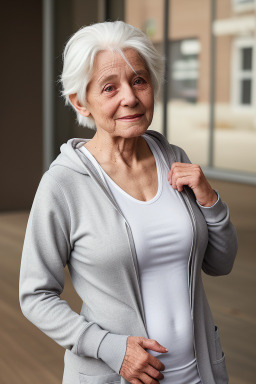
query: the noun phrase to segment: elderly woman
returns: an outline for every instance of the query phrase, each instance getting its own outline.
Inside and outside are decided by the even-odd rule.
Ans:
[[[23,314],[42,331],[66,349],[63,384],[101,384],[110,383],[155,384],[161,380],[165,384],[226,384],[228,379],[218,328],[214,323],[202,283],[201,270],[210,275],[225,275],[231,271],[237,251],[237,236],[230,219],[228,207],[208,182],[199,166],[191,164],[183,149],[169,143],[163,135],[149,128],[153,117],[154,101],[160,86],[163,60],[143,32],[121,21],[96,24],[82,28],[69,39],[64,52],[64,66],[62,75],[63,95],[76,111],[78,120],[81,125],[97,129],[93,139],[73,138],[61,146],[61,152],[43,175],[35,196],[28,221],[22,255],[20,275],[20,303]],[[83,303],[80,314],[74,312],[66,301],[60,298],[64,285],[64,269],[67,264],[75,288]]]

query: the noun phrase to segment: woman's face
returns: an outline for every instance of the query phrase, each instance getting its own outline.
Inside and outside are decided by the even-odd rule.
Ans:
[[[94,64],[92,78],[88,85],[85,112],[85,116],[93,116],[98,131],[103,130],[113,134],[113,136],[132,137],[144,134],[152,121],[154,108],[154,93],[150,74],[143,60],[135,50],[131,49],[126,49],[124,53],[127,59],[137,73],[135,73],[118,52],[102,51],[97,54]]]

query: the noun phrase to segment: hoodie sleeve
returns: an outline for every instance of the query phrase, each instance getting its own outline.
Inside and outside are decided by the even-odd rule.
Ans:
[[[216,276],[225,275],[231,272],[237,252],[238,247],[237,234],[235,229],[230,219],[229,209],[225,201],[224,203],[216,190],[218,197],[217,202],[210,207],[206,207],[202,206],[196,201],[198,206],[202,213],[207,224],[208,230],[208,244],[203,261],[202,268],[205,273],[209,275]],[[180,162],[191,163],[185,151],[179,147],[169,144],[174,152],[178,161]],[[195,196],[192,190],[188,187],[195,200]]]
[[[50,173],[45,172],[38,186],[28,220],[22,252],[19,283],[19,300],[21,309],[24,316],[43,332],[61,346],[80,356],[92,357],[98,359],[98,349],[103,339],[109,331],[101,328],[96,322],[87,322],[84,316],[80,315],[72,310],[67,302],[60,297],[63,290],[65,277],[64,268],[68,261],[72,247],[70,240],[71,223],[68,205],[61,188]],[[106,348],[111,351],[113,345],[118,346],[119,355],[123,357],[126,349],[126,341],[128,336],[111,334],[116,336],[105,340],[102,357],[106,355]],[[114,353],[111,363],[114,370],[118,373],[122,362]]]
[[[225,275],[230,273],[232,269],[237,252],[238,246],[236,230],[230,220],[230,216],[229,209],[226,203],[219,198],[217,202],[211,207],[205,207],[198,205],[206,221],[208,228],[208,235],[209,237],[208,244],[204,258],[202,268],[205,273],[209,275],[216,276]]]

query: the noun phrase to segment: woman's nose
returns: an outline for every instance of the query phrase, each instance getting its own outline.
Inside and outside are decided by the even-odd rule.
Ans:
[[[138,99],[133,89],[130,85],[127,85],[123,87],[121,95],[122,99],[121,100],[121,105],[124,106],[133,107],[137,105],[138,103]]]

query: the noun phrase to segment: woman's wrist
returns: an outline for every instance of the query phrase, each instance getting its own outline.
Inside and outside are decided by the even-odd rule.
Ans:
[[[123,335],[115,334],[108,332],[102,340],[98,350],[98,358],[102,359],[105,363],[109,365],[115,372],[119,373],[126,351],[127,343],[127,339],[130,335]]]
[[[205,200],[197,200],[198,205],[205,208],[210,208],[214,206],[218,201],[219,199],[219,195],[217,191],[213,190],[212,189],[212,193],[209,194]]]

